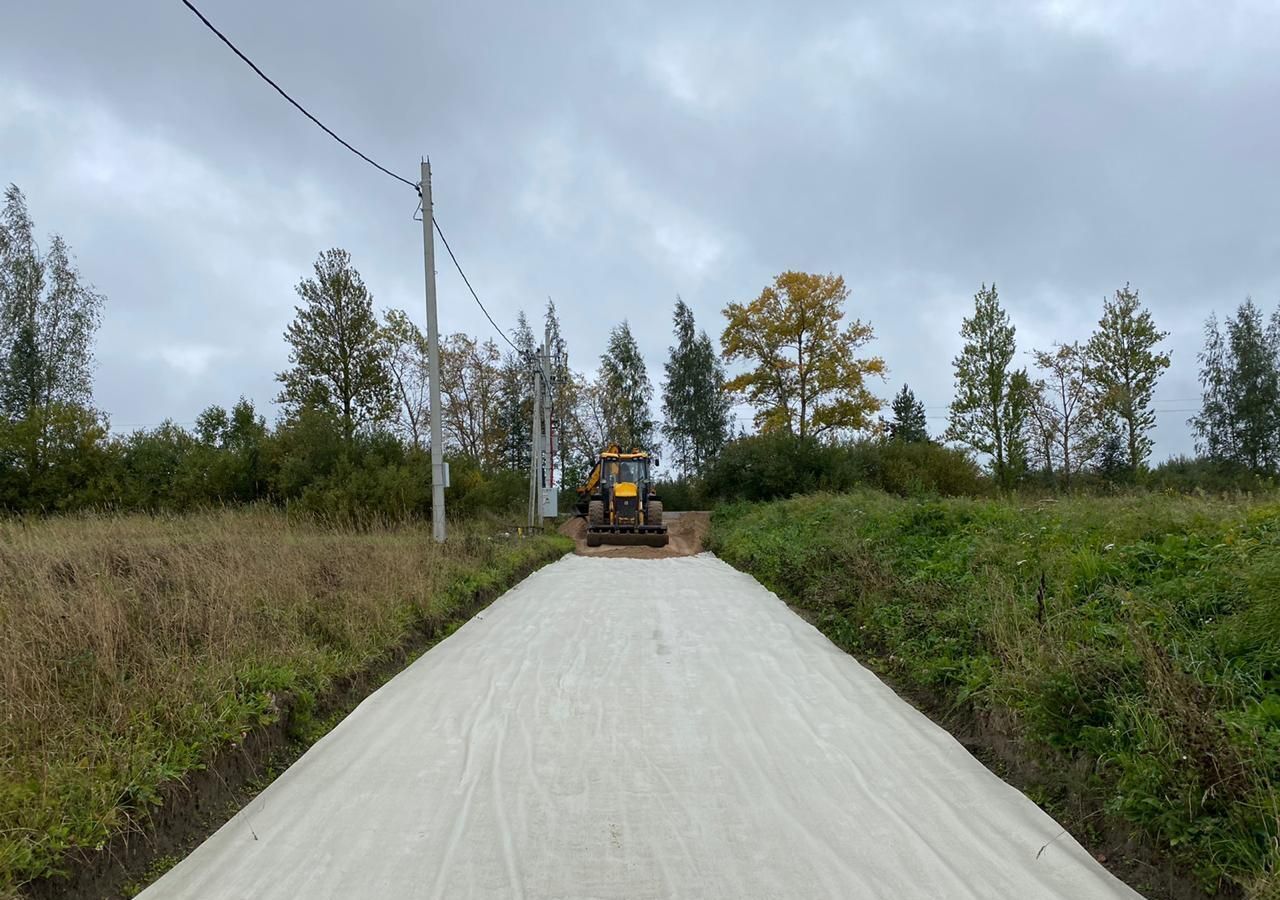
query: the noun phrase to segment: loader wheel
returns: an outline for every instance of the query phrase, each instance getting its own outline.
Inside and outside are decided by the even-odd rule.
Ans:
[[[604,524],[604,505],[603,501],[597,500],[592,500],[589,505],[587,521],[589,527],[597,527]]]
[[[650,501],[647,507],[646,520],[646,524],[655,526],[659,526],[663,524],[663,515],[664,509],[662,501]]]

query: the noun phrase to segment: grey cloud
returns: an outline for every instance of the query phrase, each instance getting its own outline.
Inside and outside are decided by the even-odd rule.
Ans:
[[[438,216],[474,283],[499,321],[511,323],[520,307],[537,319],[548,294],[555,296],[577,366],[593,365],[609,323],[629,316],[656,378],[668,344],[671,301],[680,292],[714,335],[724,303],[748,298],[785,267],[844,273],[854,292],[849,312],[875,324],[891,373],[883,397],[907,380],[938,416],[948,399],[959,321],[980,281],[998,282],[1026,349],[1087,335],[1105,294],[1132,280],[1172,336],[1175,364],[1158,393],[1164,407],[1181,410],[1196,393],[1194,360],[1202,318],[1251,294],[1269,307],[1280,299],[1280,172],[1270,159],[1280,141],[1277,11],[1263,2],[1142,4],[1117,2],[800,4],[631,4],[209,3],[206,12],[304,104],[368,153],[412,179],[421,153],[432,155]],[[121,423],[192,419],[201,406],[247,394],[265,404],[287,355],[279,334],[293,311],[293,285],[326,246],[349,248],[380,304],[421,310],[421,257],[412,193],[347,155],[262,85],[178,3],[100,3],[16,4],[0,37],[0,177],[24,187],[41,228],[61,230],[77,249],[82,269],[110,298],[99,350],[98,401]],[[488,335],[491,330],[440,253],[442,328]],[[1184,412],[1161,413],[1157,454],[1190,449]]]

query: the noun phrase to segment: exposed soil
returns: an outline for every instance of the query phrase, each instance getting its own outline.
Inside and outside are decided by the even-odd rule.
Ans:
[[[623,546],[604,544],[597,547],[588,547],[586,543],[586,520],[580,516],[571,518],[560,526],[559,532],[575,540],[575,551],[578,555],[636,559],[657,559],[693,556],[703,551],[703,542],[709,526],[709,512],[672,512],[666,514],[664,520],[668,526],[670,540],[666,547]]]
[[[188,854],[230,819],[321,737],[324,730],[309,729],[305,737],[295,735],[295,697],[284,695],[276,698],[278,713],[276,720],[247,732],[241,741],[218,750],[204,767],[158,789],[162,801],[144,821],[98,848],[70,852],[64,862],[67,875],[39,879],[20,888],[20,897],[30,900],[122,900],[145,886],[168,866],[156,866],[167,857],[175,862]],[[448,615],[422,621],[415,632],[362,671],[336,681],[307,717],[333,726],[375,690],[462,623],[475,616],[505,591],[506,587],[479,591],[465,606]],[[528,565],[511,579],[512,585],[551,559]]]

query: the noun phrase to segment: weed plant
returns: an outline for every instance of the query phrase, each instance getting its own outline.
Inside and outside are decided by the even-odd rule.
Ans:
[[[955,705],[1011,722],[1028,755],[1051,767],[1071,767],[1113,822],[1156,843],[1193,869],[1211,892],[1228,883],[1259,899],[1280,893],[1280,507],[1276,502],[1151,495],[1050,500],[908,499],[867,491],[720,508],[713,518],[711,542],[716,552],[795,604],[811,609],[828,636],[877,670]]]

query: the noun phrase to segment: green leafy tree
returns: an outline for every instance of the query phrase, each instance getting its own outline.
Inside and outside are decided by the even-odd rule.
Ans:
[[[503,442],[500,399],[502,383],[501,355],[493,340],[483,341],[459,332],[446,338],[441,345],[441,391],[443,424],[448,448],[474,461],[481,469],[497,468],[501,462]]]
[[[188,455],[191,470],[192,492],[201,494],[201,503],[252,502],[266,497],[268,475],[263,460],[263,449],[268,437],[265,419],[257,413],[251,401],[242,396],[230,411],[216,405],[205,409],[197,418],[194,431],[199,444]]]
[[[664,422],[663,433],[670,447],[675,464],[686,474],[700,474],[708,463],[714,459],[729,438],[731,397],[724,391],[725,375],[710,338],[705,331],[697,332],[693,312],[678,296],[672,322],[676,342],[665,365],[665,377],[662,385]]]
[[[1057,438],[1061,423],[1058,411],[1048,400],[1045,382],[1041,379],[1037,379],[1032,382],[1033,399],[1029,412],[1026,436],[1028,451],[1028,464],[1035,467],[1048,478],[1052,478],[1055,472],[1058,456]]]
[[[395,421],[396,430],[416,449],[422,449],[429,439],[430,417],[429,388],[429,350],[425,335],[403,310],[392,309],[385,312],[379,335],[383,348],[382,353],[397,406]]]
[[[379,329],[373,310],[372,297],[346,251],[334,248],[321,254],[314,265],[314,277],[302,279],[296,289],[302,301],[284,335],[291,348],[289,359],[292,367],[276,376],[283,386],[277,400],[293,413],[305,405],[333,411],[340,420],[343,434],[348,444],[357,429],[389,420],[395,408],[392,386]]]
[[[570,366],[567,346],[563,335],[554,301],[549,297],[543,320],[549,336],[549,345],[552,355],[552,383],[551,388],[554,447],[559,473],[556,484],[564,486],[573,486],[584,480],[587,474],[583,467],[580,455],[574,452],[574,435],[578,428],[576,416],[579,405],[577,395],[578,385]]]
[[[106,419],[96,410],[76,404],[55,402],[48,406],[37,406],[24,418],[12,420],[0,416],[0,509],[21,512],[53,512],[114,503],[112,446],[109,440]],[[39,448],[38,465],[31,465],[31,450],[34,446]]]
[[[1151,406],[1155,386],[1161,374],[1170,364],[1170,354],[1156,349],[1169,333],[1157,328],[1149,311],[1141,307],[1137,291],[1127,284],[1111,298],[1104,300],[1104,309],[1097,328],[1084,347],[1085,374],[1093,393],[1098,416],[1104,421],[1117,421],[1125,432],[1130,463],[1135,473],[1144,467],[1152,446],[1150,432],[1155,426],[1155,414]]]
[[[1124,482],[1130,478],[1133,470],[1127,455],[1128,450],[1125,438],[1118,430],[1109,429],[1104,432],[1099,449],[1095,467],[1098,474],[1110,482]]]
[[[517,324],[512,333],[512,341],[518,349],[504,354],[501,366],[498,393],[498,425],[501,435],[501,463],[503,467],[514,471],[527,472],[530,465],[531,443],[532,389],[532,360],[534,356],[534,335],[522,310],[517,316]]]
[[[10,440],[22,442],[13,452],[27,478],[37,479],[52,457],[60,454],[58,446],[67,423],[95,421],[98,414],[88,409],[92,399],[93,345],[105,299],[82,281],[66,242],[58,235],[51,236],[47,253],[39,247],[23,193],[14,185],[8,185],[0,215],[0,415],[11,422],[28,422],[28,426],[8,431]],[[85,417],[77,416],[70,407],[85,407]]]
[[[857,351],[874,339],[873,327],[856,319],[840,330],[849,293],[842,276],[785,271],[755,299],[745,304],[731,303],[723,310],[728,321],[721,338],[722,354],[726,362],[746,361],[755,367],[729,380],[725,390],[743,394],[756,411],[755,424],[761,431],[786,430],[802,438],[865,429],[882,404],[865,385],[870,377],[883,377],[887,368],[880,357],[858,358]]]
[[[1205,456],[1223,462],[1232,462],[1258,472],[1273,472],[1280,460],[1280,310],[1266,326],[1263,315],[1251,299],[1246,299],[1226,323],[1225,338],[1214,315],[1206,322],[1204,350],[1199,354],[1203,395],[1201,412],[1190,421],[1197,435],[1197,448]]]
[[[915,396],[908,385],[904,384],[901,390],[895,397],[891,404],[892,420],[888,425],[891,439],[909,443],[930,441],[927,426],[927,419],[924,406]]]
[[[1197,452],[1206,458],[1220,462],[1234,459],[1232,416],[1228,396],[1229,361],[1227,349],[1216,314],[1212,312],[1204,324],[1204,345],[1198,356],[1202,389],[1202,403],[1200,412],[1188,421],[1196,435]]]
[[[653,390],[642,355],[627,322],[623,322],[611,330],[606,350],[600,361],[600,397],[609,440],[618,442],[624,448],[655,449],[654,424],[650,408]]]
[[[1030,460],[1030,450],[1027,437],[1030,431],[1032,420],[1032,411],[1037,401],[1039,386],[1031,379],[1025,368],[1016,371],[1011,374],[1004,406],[1003,418],[1009,430],[1006,436],[1006,479],[1009,484],[1015,483],[1027,473]]]
[[[315,491],[322,485],[331,484],[345,455],[349,457],[350,444],[344,439],[341,419],[332,409],[305,405],[278,421],[268,447],[268,464],[271,475],[270,490],[274,500],[292,502],[300,499],[309,491]]]
[[[965,342],[963,349],[953,362],[955,373],[955,396],[950,407],[950,420],[945,439],[958,442],[990,457],[992,473],[1000,484],[1008,486],[1015,481],[1026,461],[1026,419],[1030,416],[1035,392],[1025,373],[1015,382],[1010,366],[1016,351],[1015,329],[1001,305],[995,283],[988,288],[984,283],[974,298],[974,314],[962,321],[961,335]]]
[[[576,403],[574,417],[575,428],[568,436],[572,442],[572,454],[577,467],[576,472],[584,478],[594,463],[595,455],[610,443],[609,425],[607,421],[604,398],[606,391],[600,378],[592,379],[581,373],[574,373]],[[568,483],[580,484],[580,480]]]
[[[182,510],[190,508],[198,497],[192,497],[192,487],[198,479],[193,475],[199,469],[189,458],[197,450],[198,438],[176,423],[167,420],[154,428],[135,430],[124,439],[122,501],[127,508],[149,510]]]
[[[1264,327],[1263,315],[1250,298],[1238,308],[1236,317],[1227,321],[1227,350],[1233,364],[1228,371],[1227,398],[1232,418],[1233,443],[1238,461],[1255,471],[1274,471],[1277,458],[1277,442],[1280,437],[1280,372],[1275,344]]]
[[[1058,344],[1051,351],[1036,350],[1032,355],[1043,377],[1033,384],[1035,395],[1031,416],[1033,432],[1047,441],[1047,468],[1052,471],[1055,462],[1064,486],[1069,486],[1072,476],[1086,468],[1095,458],[1100,442],[1100,424],[1097,407],[1092,404],[1085,372],[1086,362],[1083,350],[1077,342]]]

